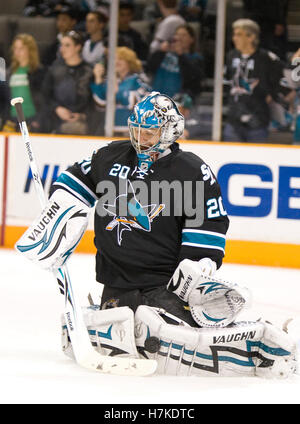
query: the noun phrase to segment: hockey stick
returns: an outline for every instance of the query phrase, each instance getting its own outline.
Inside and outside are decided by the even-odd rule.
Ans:
[[[113,357],[103,355],[96,351],[91,344],[87,329],[84,322],[80,304],[72,286],[67,268],[65,264],[54,273],[58,283],[60,291],[65,297],[64,313],[71,342],[75,358],[78,364],[85,368],[95,370],[104,373],[108,373],[120,375],[146,376],[154,373],[158,363],[154,360]],[[18,121],[21,133],[29,160],[29,162],[36,191],[42,208],[44,208],[47,202],[37,165],[33,152],[30,139],[29,134],[22,107],[23,100],[22,96],[11,100],[11,105],[15,107]]]

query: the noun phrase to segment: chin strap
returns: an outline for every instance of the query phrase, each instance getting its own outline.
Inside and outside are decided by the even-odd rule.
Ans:
[[[149,170],[152,165],[157,159],[159,155],[159,153],[145,154],[147,153],[139,153],[138,155],[137,153],[138,159],[138,166],[141,170],[145,171]]]

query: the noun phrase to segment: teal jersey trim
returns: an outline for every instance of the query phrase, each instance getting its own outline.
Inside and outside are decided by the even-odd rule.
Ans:
[[[196,247],[204,247],[206,246],[212,248],[220,249],[224,251],[226,242],[225,238],[221,236],[198,232],[191,232],[184,230],[182,236],[182,244],[187,244],[192,245]]]
[[[64,173],[62,173],[55,182],[55,184],[63,184],[63,185],[68,187],[72,190],[79,194],[80,196],[84,198],[87,203],[92,207],[94,206],[96,200],[88,191],[84,186],[79,183],[74,179],[68,175]]]

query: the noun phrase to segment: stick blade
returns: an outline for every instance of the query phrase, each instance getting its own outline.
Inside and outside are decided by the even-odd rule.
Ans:
[[[118,360],[113,360],[108,363],[104,362],[104,369],[106,373],[118,375],[131,376],[148,376],[154,374],[157,368],[157,362],[154,360],[145,359],[123,358],[118,358]]]
[[[95,351],[96,352],[81,360],[77,360],[78,364],[84,367],[101,373],[117,375],[130,376],[146,376],[154,374],[157,368],[157,363],[155,360],[130,358],[116,357],[104,356]]]

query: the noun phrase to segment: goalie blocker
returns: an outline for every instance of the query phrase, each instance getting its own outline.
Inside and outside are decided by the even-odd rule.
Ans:
[[[78,199],[64,190],[56,190],[48,201],[40,216],[32,224],[18,241],[14,247],[30,260],[36,263],[41,267],[48,270],[53,270],[62,266],[75,249],[82,237],[87,227],[90,208]]]

